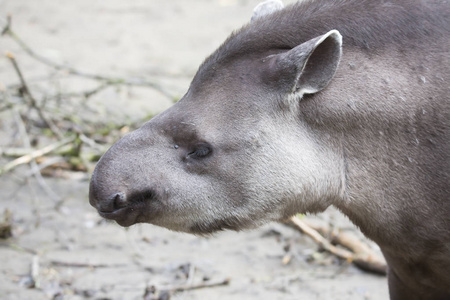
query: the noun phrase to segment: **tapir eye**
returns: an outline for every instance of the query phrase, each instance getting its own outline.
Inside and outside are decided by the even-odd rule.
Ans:
[[[203,158],[208,156],[212,151],[212,150],[211,146],[207,143],[199,143],[195,145],[191,152],[188,153],[187,157],[194,158]]]

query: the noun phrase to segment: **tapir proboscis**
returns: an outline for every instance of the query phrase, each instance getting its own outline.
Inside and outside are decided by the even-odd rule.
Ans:
[[[450,0],[316,0],[301,2],[285,7],[278,1],[267,1],[257,6],[251,22],[233,34],[201,65],[184,97],[177,103],[113,145],[98,162],[90,183],[90,202],[102,216],[125,226],[143,222],[200,235],[226,229],[237,230],[255,227],[268,222],[283,220],[297,213],[318,213],[330,206],[338,208],[370,238],[379,245],[389,266],[388,279],[391,299],[450,299]]]

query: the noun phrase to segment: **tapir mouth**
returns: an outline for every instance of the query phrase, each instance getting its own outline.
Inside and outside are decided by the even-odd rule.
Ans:
[[[137,223],[138,223],[139,210],[135,208],[131,207],[123,207],[112,212],[108,211],[104,211],[98,210],[99,215],[104,218],[116,221],[119,225],[124,227],[128,227]]]

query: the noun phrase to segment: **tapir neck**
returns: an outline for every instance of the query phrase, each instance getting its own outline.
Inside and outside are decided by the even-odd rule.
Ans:
[[[425,245],[411,245],[411,241],[427,232],[437,232],[432,227],[436,224],[448,224],[449,218],[445,212],[450,210],[450,202],[444,197],[449,185],[448,171],[449,167],[449,130],[444,130],[448,117],[448,102],[444,101],[447,87],[437,87],[431,83],[441,80],[448,71],[442,66],[437,66],[425,58],[414,60],[411,54],[387,50],[377,54],[378,58],[362,53],[353,53],[349,51],[342,59],[339,71],[328,89],[314,97],[306,98],[300,109],[303,118],[313,128],[321,147],[335,149],[344,167],[344,197],[338,197],[334,205],[344,213],[368,236],[381,245],[389,246],[394,243],[398,247],[420,247]],[[443,228],[436,234],[449,241],[447,229]],[[421,80],[421,89],[417,90],[417,80]],[[433,219],[433,224],[422,221]],[[364,78],[360,78],[364,69],[366,74]],[[429,55],[444,56],[437,52]],[[352,82],[351,89],[345,82]]]

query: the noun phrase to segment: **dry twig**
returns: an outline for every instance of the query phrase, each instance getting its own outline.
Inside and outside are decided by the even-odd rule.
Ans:
[[[212,281],[213,280],[200,283],[196,284],[192,284],[175,287],[168,289],[169,291],[173,293],[183,291],[199,289],[206,288],[216,287],[220,286],[227,285],[231,282],[229,278],[224,278],[226,279]]]
[[[49,153],[61,147],[73,142],[76,138],[75,136],[71,137],[65,138],[55,143],[49,145],[43,148],[36,150],[35,150],[28,154],[18,158],[8,163],[2,168],[0,170],[0,175],[4,174],[10,171],[16,167],[20,165],[29,163],[34,159]]]
[[[53,260],[49,262],[54,266],[61,267],[65,267],[84,268],[111,268],[127,266],[124,264],[98,264],[90,263],[72,262],[68,262]]]
[[[324,249],[333,254],[341,258],[348,260],[353,258],[353,254],[349,251],[344,249],[338,248],[325,238],[319,233],[297,217],[295,216],[290,219],[290,220],[296,227],[309,236],[318,244]]]
[[[333,241],[351,250],[351,251],[334,246],[330,241],[325,238],[315,229],[294,215],[289,221],[298,229],[309,236],[325,250],[333,254],[350,262],[352,262],[363,270],[383,275],[386,275],[387,270],[387,266],[385,261],[375,253],[365,244],[354,237],[343,233],[333,235],[329,229],[322,227],[318,229],[328,236],[333,236]]]
[[[59,200],[59,196],[54,193],[52,189],[48,186],[42,177],[39,171],[39,168],[35,159],[36,158],[31,158],[29,162],[31,166],[32,171],[37,181],[50,197],[54,200]],[[18,112],[14,109],[13,110],[14,116],[19,130],[22,141],[25,146],[29,148],[31,147],[31,144],[30,139],[26,130],[25,125],[21,117]],[[0,175],[2,174],[2,170],[0,170]]]
[[[11,62],[20,80],[21,84],[21,92],[26,95],[29,100],[29,106],[37,111],[38,115],[57,137],[62,138],[62,134],[58,128],[51,119],[47,118],[44,112],[37,104],[37,102],[33,96],[26,82],[15,58],[11,53],[7,53],[6,55]]]

